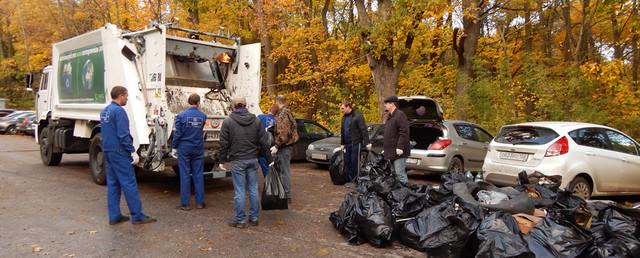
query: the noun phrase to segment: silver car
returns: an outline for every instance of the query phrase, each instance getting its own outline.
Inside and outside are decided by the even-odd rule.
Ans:
[[[416,172],[430,173],[461,172],[466,170],[477,171],[481,170],[487,150],[493,136],[484,129],[477,125],[469,122],[453,120],[443,120],[443,112],[436,100],[422,96],[404,96],[399,98],[399,108],[406,114],[410,124],[410,139],[412,147],[410,156],[407,160],[407,170],[412,170]]]
[[[407,160],[407,168],[419,172],[430,172],[443,173],[447,172],[480,171],[482,168],[489,144],[494,137],[484,129],[477,125],[469,122],[453,120],[446,120],[441,123],[441,128],[432,128],[433,134],[438,137],[426,147],[424,143],[421,145],[417,145],[412,148],[410,156]],[[419,126],[413,123],[412,127]]]

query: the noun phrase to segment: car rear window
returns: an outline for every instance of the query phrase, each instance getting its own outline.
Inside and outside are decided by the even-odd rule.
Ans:
[[[539,127],[515,126],[508,127],[504,127],[496,137],[495,141],[499,143],[510,144],[517,144],[540,145],[546,144],[559,136],[556,132],[551,129],[547,128]]]

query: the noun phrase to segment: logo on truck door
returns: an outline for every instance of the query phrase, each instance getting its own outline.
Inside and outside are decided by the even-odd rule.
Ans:
[[[62,53],[59,59],[58,66],[58,92],[61,103],[105,103],[104,70],[104,61],[103,48],[101,44],[97,44],[76,49]]]

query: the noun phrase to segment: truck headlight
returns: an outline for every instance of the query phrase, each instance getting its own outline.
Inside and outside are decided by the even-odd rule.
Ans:
[[[309,144],[311,145],[308,145],[308,150],[315,150],[315,146],[313,144]]]

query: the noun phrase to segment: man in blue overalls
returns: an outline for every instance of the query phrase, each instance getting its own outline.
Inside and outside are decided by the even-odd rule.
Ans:
[[[106,166],[109,224],[114,225],[123,222],[128,221],[129,217],[122,215],[120,209],[120,204],[121,192],[123,192],[131,215],[131,220],[133,224],[142,224],[155,222],[156,219],[145,215],[143,212],[139,194],[134,170],[132,165],[138,162],[139,158],[133,145],[133,139],[129,130],[129,122],[126,111],[121,106],[125,106],[128,100],[128,94],[127,89],[121,86],[114,86],[110,94],[113,101],[100,114],[102,145]]]
[[[188,102],[191,107],[177,116],[175,122],[175,130],[173,133],[173,140],[172,144],[174,157],[177,149],[180,180],[180,204],[177,208],[183,210],[190,210],[191,182],[191,176],[193,176],[196,204],[196,209],[201,209],[205,208],[204,197],[204,184],[203,180],[204,160],[204,147],[203,130],[206,119],[206,115],[198,109],[200,101],[200,96],[196,94],[191,94],[188,99]]]

